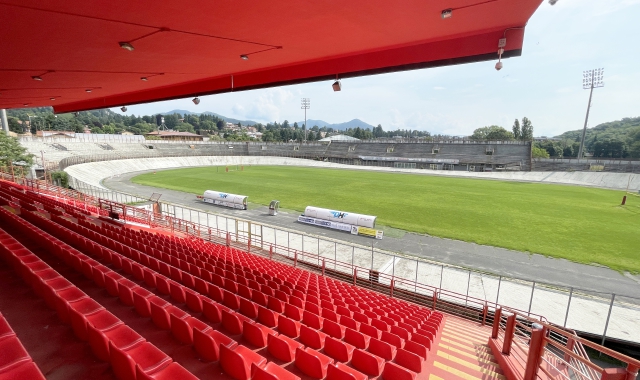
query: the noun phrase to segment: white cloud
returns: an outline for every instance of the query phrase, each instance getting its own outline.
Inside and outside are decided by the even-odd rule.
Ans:
[[[582,70],[605,66],[605,87],[594,92],[593,107],[590,116],[590,125],[637,115],[640,102],[640,72],[637,64],[640,60],[640,49],[635,49],[637,36],[632,31],[640,16],[640,0],[560,0],[554,7],[544,1],[528,23],[522,56],[504,60],[504,67],[499,73],[494,69],[495,61],[344,79],[342,92],[333,92],[328,81],[202,97],[200,106],[195,106],[187,99],[128,107],[136,114],[147,114],[179,109],[195,111],[211,111],[227,116],[264,122],[301,121],[305,116],[299,105],[301,96],[311,98],[311,108],[306,116],[312,119],[321,119],[331,123],[342,122],[357,118],[373,125],[381,124],[385,129],[417,129],[437,133],[457,135],[471,134],[476,128],[494,124],[510,128],[515,118],[528,117],[533,121],[535,135],[556,135],[568,130],[582,128],[589,91],[582,90]]]

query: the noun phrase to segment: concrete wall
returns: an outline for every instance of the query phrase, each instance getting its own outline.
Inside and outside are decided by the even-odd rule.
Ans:
[[[82,164],[69,167],[65,170],[72,177],[94,186],[102,187],[101,181],[105,178],[130,172],[185,167],[224,165],[279,165],[319,167],[359,170],[369,170],[385,172],[411,173],[427,175],[441,175],[468,178],[547,183],[574,185],[622,190],[626,189],[628,183],[630,191],[640,191],[640,174],[593,172],[469,172],[411,169],[398,169],[394,168],[347,165],[295,158],[247,156],[211,156],[209,157],[165,157],[106,161]]]

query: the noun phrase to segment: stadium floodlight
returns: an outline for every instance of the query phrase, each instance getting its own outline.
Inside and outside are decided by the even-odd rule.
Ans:
[[[305,133],[304,140],[306,143],[307,139],[307,133],[308,129],[307,122],[307,117],[306,113],[307,109],[310,109],[310,99],[308,98],[302,98],[301,101],[301,109],[304,109],[305,117],[305,125],[304,123],[305,129]]]
[[[604,86],[603,78],[604,76],[604,68],[597,68],[599,69],[594,69],[583,71],[583,89],[589,89],[590,93],[588,103],[583,129],[580,142],[580,145],[577,157],[579,159],[583,157],[584,143],[586,132],[593,91],[594,88],[599,88]]]

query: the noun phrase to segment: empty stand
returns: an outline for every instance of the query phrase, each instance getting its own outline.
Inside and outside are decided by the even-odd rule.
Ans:
[[[96,214],[65,204],[60,205],[30,190],[17,188],[5,182],[0,182],[0,202],[10,208],[0,208],[0,218],[15,225],[61,261],[65,267],[103,290],[103,297],[93,298],[66,281],[36,255],[28,254],[31,271],[56,277],[36,281],[42,294],[54,297],[52,304],[62,320],[71,325],[76,335],[87,343],[97,357],[110,363],[119,378],[168,378],[178,373],[193,377],[202,367],[190,364],[195,359],[235,379],[272,378],[276,372],[279,378],[357,378],[378,377],[389,380],[393,377],[427,378],[431,348],[437,345],[442,325],[442,314],[412,304],[235,249],[198,240],[103,222]],[[176,344],[191,347],[193,358],[173,358],[114,315],[125,309],[135,313],[137,318],[150,321],[156,334],[165,334]],[[10,242],[10,247],[19,247],[21,243],[16,240]],[[117,309],[108,299],[120,300]]]

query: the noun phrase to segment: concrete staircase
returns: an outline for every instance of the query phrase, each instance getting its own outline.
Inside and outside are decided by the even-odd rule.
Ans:
[[[442,331],[440,337],[431,349],[429,357],[430,380],[456,380],[460,379],[467,380],[475,379],[492,380],[506,380],[506,379],[487,343],[491,333],[491,328],[483,325],[445,314]]]

